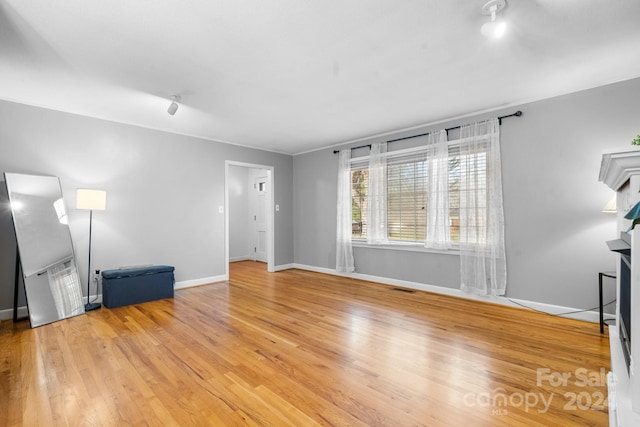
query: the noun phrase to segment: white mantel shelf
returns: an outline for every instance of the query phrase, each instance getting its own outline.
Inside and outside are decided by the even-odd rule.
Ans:
[[[618,191],[623,184],[629,180],[632,175],[640,175],[640,149],[636,150],[604,154],[602,158],[599,180],[607,185],[614,191]]]

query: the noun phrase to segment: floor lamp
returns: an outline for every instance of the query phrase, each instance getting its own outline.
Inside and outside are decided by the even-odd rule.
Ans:
[[[93,210],[105,210],[106,206],[106,191],[90,189],[77,189],[77,198],[76,209],[90,210],[89,235],[89,248],[88,263],[87,267],[88,271],[87,276],[87,302],[85,305],[85,312],[88,311],[94,310],[101,307],[101,303],[94,303],[90,302],[91,267],[91,253],[92,231],[92,216]]]

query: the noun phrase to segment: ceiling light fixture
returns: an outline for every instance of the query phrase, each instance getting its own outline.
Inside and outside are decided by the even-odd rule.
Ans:
[[[496,20],[496,14],[506,7],[506,0],[490,0],[481,8],[482,14],[491,16],[491,21],[482,25],[480,33],[486,37],[495,38],[500,38],[506,32],[506,23],[501,20]]]
[[[174,116],[177,111],[179,106],[177,102],[181,101],[180,100],[180,96],[178,95],[172,95],[171,98],[172,101],[170,105],[167,110],[168,114]]]

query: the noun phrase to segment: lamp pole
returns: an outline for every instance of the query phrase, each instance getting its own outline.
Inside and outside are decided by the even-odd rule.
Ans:
[[[99,303],[90,303],[90,295],[91,273],[91,257],[92,235],[92,208],[90,211],[89,237],[88,263],[87,284],[87,302],[85,305],[85,312],[93,310],[100,308],[101,304]]]
[[[86,189],[77,189],[76,198],[76,205],[77,209],[84,209],[90,211],[89,224],[89,239],[87,273],[87,301],[85,305],[85,312],[88,311],[94,310],[101,307],[101,303],[93,303],[90,301],[91,271],[92,230],[92,218],[93,210],[105,210],[106,206],[106,192],[102,190]]]

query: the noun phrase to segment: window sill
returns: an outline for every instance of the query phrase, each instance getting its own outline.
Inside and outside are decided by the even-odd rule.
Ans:
[[[456,247],[447,250],[443,250],[423,247],[423,245],[418,243],[398,242],[383,244],[368,244],[365,240],[357,239],[352,239],[352,247],[357,247],[375,249],[393,250],[417,252],[434,253],[459,256],[460,253],[458,248]]]

